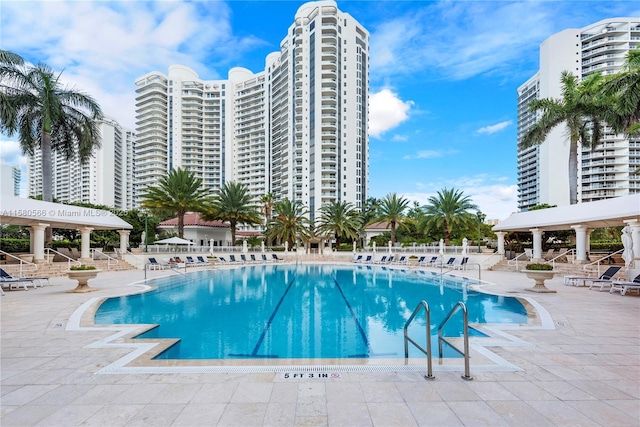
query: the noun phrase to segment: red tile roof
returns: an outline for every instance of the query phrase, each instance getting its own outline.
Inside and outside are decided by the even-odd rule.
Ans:
[[[201,218],[199,213],[188,212],[184,217],[184,225],[187,226],[215,227],[220,228],[230,228],[229,224],[219,221],[205,221]],[[178,217],[164,221],[159,224],[161,226],[178,226]]]
[[[389,230],[390,228],[385,221],[381,221],[381,222],[372,223],[372,224],[366,226],[364,230]]]

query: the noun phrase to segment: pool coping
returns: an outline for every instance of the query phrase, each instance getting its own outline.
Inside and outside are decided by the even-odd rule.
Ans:
[[[175,343],[177,339],[148,338],[142,339],[133,338],[158,325],[140,324],[106,325],[100,326],[93,323],[94,315],[101,302],[109,298],[131,295],[147,292],[156,288],[147,284],[145,279],[127,284],[138,289],[107,297],[92,297],[75,310],[69,318],[66,327],[67,331],[114,331],[110,335],[86,346],[95,349],[125,348],[131,351],[98,371],[95,374],[229,373],[296,373],[309,372],[328,373],[351,372],[418,372],[426,370],[426,358],[392,359],[349,359],[347,364],[344,359],[283,359],[276,363],[271,359],[225,360],[218,359],[174,360],[153,360],[154,357]],[[482,360],[485,364],[472,364],[473,371],[521,371],[522,369],[488,349],[494,347],[530,346],[533,345],[509,333],[509,331],[534,330],[550,330],[556,328],[549,313],[534,299],[526,295],[511,295],[493,292],[487,289],[493,283],[482,280],[473,279],[478,284],[470,284],[469,289],[488,294],[518,298],[526,308],[529,321],[525,324],[469,324],[487,337],[470,337],[469,346],[472,353],[471,359]],[[464,365],[460,359],[440,359],[434,354],[433,371],[464,371]],[[462,276],[450,275],[458,278]]]

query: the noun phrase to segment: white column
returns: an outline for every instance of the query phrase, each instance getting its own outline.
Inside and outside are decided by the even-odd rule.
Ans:
[[[90,235],[93,228],[88,227],[78,228],[81,234],[81,251],[80,262],[91,262],[90,249]]]
[[[505,251],[504,242],[505,244],[505,238],[506,232],[495,232],[498,238],[498,242],[497,253],[503,255],[504,255]]]
[[[122,254],[126,253],[127,249],[129,245],[129,240],[130,230],[118,230],[118,232],[120,236],[120,253]]]
[[[33,259],[35,263],[42,263],[46,262],[44,256],[45,230],[51,224],[37,223],[31,225],[29,229],[30,235],[31,245],[31,249],[34,255]]]
[[[532,261],[537,262],[542,261],[542,238],[543,230],[537,228],[529,230],[532,232],[533,238],[533,257]]]
[[[573,263],[582,264],[587,263],[587,252],[588,248],[587,243],[587,234],[588,228],[584,225],[574,225],[570,227],[575,230],[576,236],[576,259]]]

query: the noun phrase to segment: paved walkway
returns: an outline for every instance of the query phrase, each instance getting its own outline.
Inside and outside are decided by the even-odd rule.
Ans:
[[[52,279],[52,285],[36,289],[7,291],[0,299],[1,321],[1,395],[0,422],[1,426],[116,426],[120,425],[175,426],[303,426],[307,425],[352,426],[480,426],[484,425],[537,426],[569,425],[592,426],[640,426],[640,297],[563,286],[561,277],[547,283],[557,294],[533,294],[521,291],[533,284],[520,273],[484,272],[482,278],[496,284],[487,288],[499,294],[532,297],[551,315],[555,328],[546,330],[517,330],[509,332],[530,345],[491,347],[495,353],[522,370],[509,372],[474,371],[471,363],[472,382],[460,379],[461,372],[437,371],[435,380],[427,381],[420,372],[342,372],[339,379],[291,379],[277,373],[95,374],[130,352],[122,348],[86,348],[91,344],[112,334],[104,331],[67,330],[70,316],[86,301],[96,296],[116,295],[130,290],[126,284],[142,278],[142,271],[103,274],[91,283],[100,291],[87,294],[68,294],[74,286],[67,278]],[[464,272],[472,278],[477,272]]]

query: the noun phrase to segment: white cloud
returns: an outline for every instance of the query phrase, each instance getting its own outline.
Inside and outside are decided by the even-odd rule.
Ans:
[[[3,48],[19,54],[29,61],[46,63],[62,74],[62,79],[70,85],[96,98],[106,115],[114,118],[126,127],[135,128],[135,79],[151,71],[167,73],[169,65],[182,64],[203,73],[203,78],[212,79],[220,77],[213,67],[222,66],[225,71],[236,63],[249,48],[265,43],[252,36],[237,37],[232,34],[229,7],[223,2],[187,2],[169,1],[165,2],[25,1],[3,2],[0,25],[2,29]]]
[[[418,192],[402,192],[403,196],[413,201],[418,201],[422,207],[427,204],[429,197],[437,195],[437,192],[445,188],[455,188],[463,191],[465,196],[469,196],[474,204],[478,205],[479,209],[487,215],[487,219],[493,219],[504,220],[512,213],[517,211],[517,184],[505,184],[503,177],[496,177],[482,174],[469,177],[464,177],[454,180],[433,181],[426,184],[420,183],[416,183],[416,188],[422,190]]]
[[[409,160],[410,159],[426,159],[439,158],[450,154],[454,154],[458,152],[457,150],[421,150],[412,155],[407,155],[402,158]]]
[[[405,121],[409,118],[409,111],[413,105],[412,101],[402,101],[397,94],[388,89],[383,89],[376,93],[372,93],[369,98],[370,113],[369,130],[370,137],[379,137],[385,132],[396,127],[401,123]]]
[[[512,120],[507,120],[509,121],[505,121],[492,125],[486,126],[481,128],[476,131],[479,134],[487,134],[489,135],[500,131],[506,128],[512,124]]]

